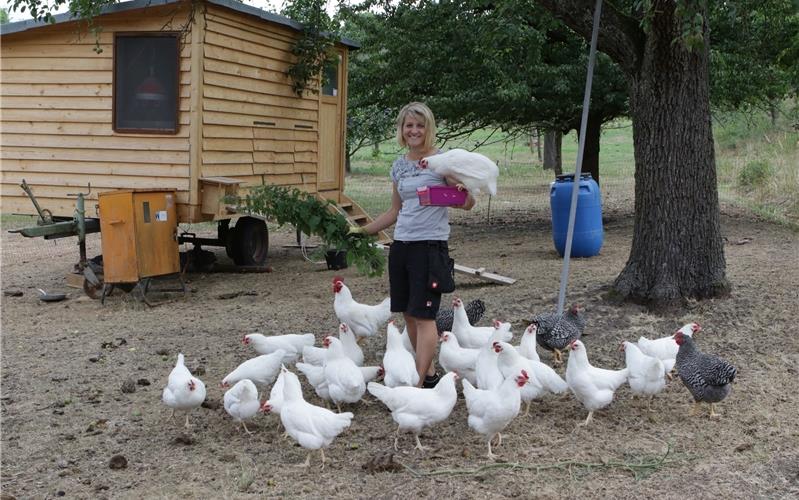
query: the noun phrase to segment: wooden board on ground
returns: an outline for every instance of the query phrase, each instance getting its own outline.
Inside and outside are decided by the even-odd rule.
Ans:
[[[456,263],[454,266],[455,271],[460,273],[465,274],[489,281],[505,285],[513,284],[518,280],[504,276],[498,274],[485,271],[485,267],[475,268],[467,267]]]

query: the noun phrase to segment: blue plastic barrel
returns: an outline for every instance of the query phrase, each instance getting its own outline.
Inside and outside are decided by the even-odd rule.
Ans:
[[[589,257],[597,255],[602,247],[604,236],[602,220],[601,198],[599,186],[589,173],[583,173],[580,180],[571,253],[571,257]],[[552,217],[552,230],[554,245],[559,254],[563,257],[565,250],[569,219],[570,208],[574,177],[574,173],[557,176],[556,181],[551,184],[550,198]]]

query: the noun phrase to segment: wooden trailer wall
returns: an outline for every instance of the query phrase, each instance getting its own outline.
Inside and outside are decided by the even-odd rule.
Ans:
[[[191,36],[180,46],[179,131],[175,135],[115,133],[112,128],[113,32],[178,30],[188,19],[188,9],[184,3],[146,9],[147,15],[125,12],[103,16],[99,55],[94,50],[95,38],[84,31],[79,34],[77,22],[66,22],[2,36],[2,71],[0,75],[0,147],[2,151],[2,172],[0,176],[3,213],[36,214],[33,206],[19,186],[23,177],[32,188],[41,206],[52,211],[54,215],[73,216],[76,201],[66,194],[86,190],[89,182],[93,192],[87,201],[87,216],[96,217],[97,192],[125,188],[177,189],[179,203],[188,203],[190,189],[190,120]]]

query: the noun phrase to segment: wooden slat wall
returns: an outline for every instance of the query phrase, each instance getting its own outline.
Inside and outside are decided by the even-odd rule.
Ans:
[[[229,10],[208,5],[204,50],[202,175],[234,177],[243,181],[245,187],[263,184],[293,185],[310,192],[316,192],[318,133],[318,96],[310,93],[301,98],[295,96],[286,72],[293,61],[291,50],[296,34],[288,28],[254,19]]]
[[[188,136],[191,58],[190,34],[182,42],[180,70],[180,129],[177,135],[133,134],[116,134],[112,129],[113,32],[150,31],[179,31],[188,18],[186,6],[173,5],[102,17],[101,53],[95,53],[95,36],[85,33],[77,34],[77,23],[65,23],[3,36],[0,48],[3,70],[0,76],[0,111],[2,172],[0,176],[3,212],[35,214],[34,207],[19,186],[23,178],[31,186],[41,205],[57,215],[69,216],[73,215],[75,200],[66,194],[85,190],[91,182],[92,194],[87,204],[87,212],[93,217],[98,192],[122,188],[176,189],[179,203],[188,203],[190,163]]]

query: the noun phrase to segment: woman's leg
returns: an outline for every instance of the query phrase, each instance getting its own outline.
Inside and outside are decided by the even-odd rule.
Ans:
[[[438,334],[435,320],[411,317],[406,315],[406,324],[408,324],[408,332],[416,352],[416,366],[420,381],[418,385],[421,386],[426,375],[435,375],[435,370],[433,361],[435,356],[438,344]],[[412,332],[411,324],[415,325]]]

